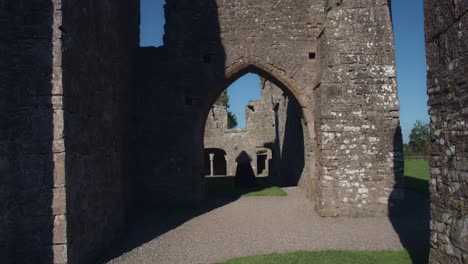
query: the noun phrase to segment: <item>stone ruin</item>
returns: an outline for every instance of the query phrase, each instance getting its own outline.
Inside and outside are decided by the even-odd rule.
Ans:
[[[206,118],[215,100],[228,85],[248,72],[256,73],[280,88],[297,102],[303,120],[305,184],[303,190],[321,216],[372,216],[386,214],[393,199],[399,197],[403,163],[395,71],[394,42],[388,0],[299,0],[289,1],[253,0],[235,1],[207,0],[199,1],[167,0],[164,46],[157,48],[139,48],[139,1],[92,1],[32,0],[28,1],[0,1],[0,24],[3,30],[0,39],[0,198],[0,259],[2,263],[89,263],[94,261],[121,233],[134,209],[145,204],[199,205],[204,195],[204,139]],[[466,1],[426,0],[426,24],[433,148],[431,189],[432,193],[432,263],[463,263],[466,258],[466,217],[456,218],[462,212],[460,204],[466,201],[466,90]]]
[[[427,78],[431,121],[430,125],[431,135],[431,155],[430,163],[431,173],[430,182],[431,204],[431,246],[430,263],[437,264],[452,263],[457,264],[468,263],[468,134],[468,18],[468,1],[450,1],[424,0],[426,21],[425,31],[428,72]]]
[[[227,109],[221,106],[213,105],[207,117],[204,135],[205,159],[205,175],[235,175],[237,157],[244,151],[251,157],[254,173],[258,176],[269,176],[272,181],[283,186],[295,186],[299,185],[302,189],[307,188],[308,170],[304,161],[309,157],[306,151],[308,145],[304,136],[308,134],[306,126],[303,126],[302,114],[298,104],[293,97],[290,97],[274,84],[263,79],[260,84],[261,94],[261,100],[249,102],[245,109],[246,121],[246,129],[229,129]]]

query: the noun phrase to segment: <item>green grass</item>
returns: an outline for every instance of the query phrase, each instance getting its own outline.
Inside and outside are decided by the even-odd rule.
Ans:
[[[220,262],[220,264],[301,264],[412,264],[427,263],[428,256],[427,252],[422,252],[410,253],[406,251],[318,251],[314,252],[298,251],[300,252],[295,252],[283,254],[260,255],[235,259],[224,262]]]
[[[427,160],[418,159],[410,160],[405,160],[405,174],[404,185],[406,189],[412,190],[425,195],[429,195],[429,165]]]
[[[263,177],[257,178],[258,187],[253,188],[241,189],[234,187],[234,177],[227,176],[223,177],[205,177],[206,198],[221,197],[229,197],[252,196],[287,196],[286,192],[280,188],[272,184],[267,177]]]
[[[279,187],[274,186],[272,187],[265,188],[263,189],[258,191],[254,191],[244,194],[244,196],[287,196],[287,193]]]

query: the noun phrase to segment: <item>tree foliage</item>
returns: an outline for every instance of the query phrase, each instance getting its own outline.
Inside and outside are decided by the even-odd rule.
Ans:
[[[423,155],[425,158],[429,152],[430,144],[430,134],[429,125],[418,120],[414,125],[413,129],[412,129],[410,134],[409,137],[410,140],[408,146],[407,145],[406,150],[410,152],[414,155],[416,154]]]
[[[237,118],[231,111],[228,111],[228,128],[233,128],[237,127],[238,123]]]
[[[227,93],[227,90],[225,90],[218,98],[215,103],[215,105],[221,106],[226,108],[227,110],[230,107],[229,102],[229,97]]]
[[[227,90],[225,90],[218,98],[215,103],[215,105],[221,106],[227,109],[228,117],[228,127],[229,129],[237,127],[238,123],[237,118],[235,115],[235,114],[228,110],[230,106],[229,103],[229,97],[227,93]]]

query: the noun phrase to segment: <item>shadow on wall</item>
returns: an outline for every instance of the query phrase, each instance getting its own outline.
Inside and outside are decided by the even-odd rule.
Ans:
[[[400,126],[394,133],[394,164],[395,186],[388,204],[389,217],[394,229],[397,233],[403,246],[410,254],[413,263],[428,263],[430,231],[430,203],[428,195],[421,194],[408,189],[404,189],[407,180],[404,176],[404,162],[402,136]],[[419,185],[424,185],[421,179]]]
[[[289,95],[287,104],[286,115],[280,118],[279,104],[274,107],[275,117],[275,142],[266,144],[264,146],[272,151],[272,158],[269,165],[270,169],[270,178],[277,184],[283,187],[298,186],[303,177],[308,177],[305,165],[305,151],[304,128],[302,122],[302,111],[296,99],[291,95]],[[280,126],[281,128],[281,120],[285,121],[284,126],[283,136],[281,136]],[[286,94],[288,90],[282,89]]]
[[[120,236],[125,226],[127,187],[125,180],[128,163],[128,130],[131,128],[128,115],[129,99],[128,93],[131,73],[138,46],[139,1],[113,0],[115,1],[60,1],[63,12],[61,29],[62,33],[63,88],[65,110],[64,121],[66,156],[66,164],[65,169],[67,188],[66,198],[68,247],[68,263],[91,263],[100,256],[102,251]]]
[[[54,166],[54,157],[57,150],[53,144],[54,136],[54,109],[60,110],[62,106],[53,101],[54,87],[51,79],[54,72],[54,66],[53,41],[60,41],[54,38],[53,29],[54,19],[57,17],[52,0],[31,3],[22,1],[0,1],[0,26],[3,30],[0,42],[0,194],[0,262],[5,263],[53,263],[53,243],[63,243],[64,234],[54,234],[54,214],[61,209],[53,206]],[[58,135],[62,134],[56,129]]]
[[[282,179],[281,186],[285,187],[294,186],[298,186],[305,168],[305,156],[304,135],[302,121],[302,112],[298,102],[293,96],[288,96],[288,102],[284,136],[282,146],[280,162],[280,174]]]
[[[134,186],[138,186],[139,190],[135,197],[138,204],[149,202],[156,205],[165,203],[178,204],[199,204],[203,197],[203,188],[205,156],[203,142],[206,102],[211,99],[215,100],[219,95],[214,90],[215,84],[224,78],[225,64],[225,51],[221,41],[217,5],[215,0],[205,1],[168,1],[165,7],[166,20],[164,42],[164,46],[157,48],[140,48],[137,70],[136,84],[132,92],[133,103],[131,111],[133,119],[132,143],[132,166]]]
[[[176,227],[194,217],[231,202],[233,199],[208,202],[197,208],[192,208],[202,202],[203,194],[205,153],[203,143],[206,102],[219,96],[214,90],[215,85],[224,78],[225,64],[225,51],[221,41],[217,5],[215,0],[203,1],[167,1],[165,8],[165,25],[164,46],[156,48],[148,47],[139,49],[135,74],[135,82],[130,92],[131,104],[130,109],[131,129],[131,178],[127,184],[132,186],[132,202],[128,216],[129,225],[122,239],[111,248],[108,255],[102,261],[107,261],[147,242]]]

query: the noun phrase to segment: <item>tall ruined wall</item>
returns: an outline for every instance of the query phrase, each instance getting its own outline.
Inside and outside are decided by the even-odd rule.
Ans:
[[[0,76],[2,80],[0,88],[0,198],[0,263],[86,263],[94,258],[97,252],[110,243],[122,227],[124,210],[122,178],[125,171],[124,142],[126,120],[125,107],[129,102],[124,91],[128,90],[130,70],[133,66],[132,55],[138,45],[138,5],[122,1],[110,5],[104,2],[96,4],[68,1],[64,4],[59,0],[41,1],[0,1],[0,24],[4,30],[1,39]],[[109,25],[116,26],[114,30],[109,30]]]
[[[425,17],[426,47],[428,70],[428,89],[431,120],[431,158],[430,162],[431,172],[430,184],[431,198],[431,246],[430,263],[452,263],[456,264],[467,263],[468,259],[468,214],[467,210],[468,206],[468,66],[468,44],[467,40],[468,32],[468,1],[448,1],[424,0]]]
[[[62,36],[63,83],[65,111],[64,125],[65,131],[67,197],[68,241],[69,263],[89,263],[120,234],[124,226],[126,205],[125,197],[128,186],[124,178],[128,172],[127,166],[129,121],[128,112],[130,83],[137,49],[139,44],[139,1],[76,1],[65,1],[62,6],[63,13]]]
[[[0,28],[4,29],[5,34],[0,35],[0,78],[3,82],[0,82],[0,262],[9,264],[13,261],[12,252],[14,213],[14,208],[16,205],[14,197],[13,171],[10,164],[14,158],[14,154],[8,150],[10,144],[9,142],[15,134],[10,129],[10,119],[8,113],[10,109],[12,100],[14,96],[8,88],[11,84],[13,80],[10,76],[10,62],[12,58],[7,56],[11,49],[10,42],[11,40],[7,32],[13,31],[12,24],[9,19],[11,15],[6,15],[7,9],[7,5],[6,1],[0,1],[0,11],[3,15],[0,15]]]
[[[207,0],[203,1],[168,1],[166,5],[166,18],[164,46],[160,48],[141,48],[133,112],[136,130],[134,137],[136,149],[134,166],[140,170],[138,182],[140,186],[144,186],[154,201],[195,202],[202,198],[203,188],[203,134],[205,119],[212,104],[220,93],[235,79],[250,71],[255,72],[270,80],[276,78],[282,79],[287,88],[294,91],[295,96],[300,96],[306,110],[312,112],[314,108],[313,80],[317,73],[316,62],[313,55],[316,50],[316,40],[323,17],[322,1],[259,1],[255,0],[239,1],[224,1]],[[315,130],[313,121],[309,120],[309,125],[312,137]],[[312,120],[310,112],[307,117]]]
[[[321,156],[320,184],[318,206],[322,215],[349,215],[358,216],[385,213],[394,186],[402,176],[401,136],[399,128],[399,107],[397,97],[393,34],[388,3],[388,0],[365,1],[343,0],[329,0],[326,7],[327,19],[324,28],[319,37],[320,82],[315,83],[321,102],[317,110],[319,145]],[[397,197],[398,189],[393,193]]]
[[[11,141],[15,134],[9,126],[13,120],[8,113],[11,109],[13,99],[16,94],[8,89],[13,81],[10,74],[10,65],[12,58],[6,56],[11,50],[11,40],[8,33],[14,30],[10,19],[11,15],[7,15],[7,9],[11,9],[5,1],[0,1],[0,28],[4,29],[4,33],[0,37],[0,78],[3,82],[0,82],[0,176],[0,262],[8,264],[13,262],[12,251],[14,214],[14,208],[16,205],[14,197],[15,196],[13,178],[14,171],[11,167],[11,164],[14,159],[14,153],[8,150]]]
[[[66,263],[66,232],[63,157],[63,122],[60,56],[60,32],[58,28],[61,18],[60,1],[0,1],[0,25],[2,29],[0,49],[0,132],[0,197],[0,263]]]

